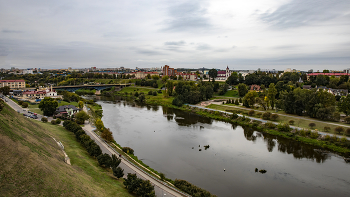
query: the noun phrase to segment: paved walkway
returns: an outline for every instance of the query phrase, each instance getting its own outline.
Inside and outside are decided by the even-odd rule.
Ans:
[[[174,187],[154,177],[154,176],[129,161],[123,156],[122,155],[122,160],[120,164],[120,166],[124,171],[125,176],[129,173],[136,173],[136,175],[140,178],[144,180],[149,180],[154,187],[155,192],[156,196],[191,196],[181,191],[180,191]],[[83,128],[86,133],[99,145],[103,153],[106,153],[110,155],[115,154],[115,155],[119,155],[119,153],[96,134],[93,130],[97,129],[89,124],[85,124]],[[84,111],[87,111],[86,107],[84,105]]]
[[[203,109],[205,109],[211,111],[216,111],[232,115],[234,113],[219,110],[208,108],[202,106],[186,104],[189,106],[198,108]],[[246,116],[244,117],[248,118],[252,120],[255,120],[260,121],[266,123],[266,122],[270,122],[276,125],[280,124],[279,123],[270,121],[264,120],[260,118],[250,117],[251,116]],[[303,128],[290,125],[291,128],[299,130],[305,129]],[[330,135],[330,133],[323,132],[319,131],[316,131],[321,135]],[[337,135],[335,135],[339,138],[340,138],[344,137],[348,139],[346,140],[350,140],[350,137],[343,136]],[[243,117],[243,115],[239,114],[237,114],[238,116]],[[233,105],[232,107],[234,107]],[[239,108],[238,106],[237,108]],[[257,109],[256,111],[258,111]],[[261,112],[263,112],[262,110]],[[342,124],[341,126],[343,126]]]

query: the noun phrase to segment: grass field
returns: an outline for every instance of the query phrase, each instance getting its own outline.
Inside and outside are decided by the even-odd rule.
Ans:
[[[281,111],[277,112],[274,110],[267,110],[267,111],[272,113],[276,113],[280,115],[278,118],[275,122],[286,123],[287,123],[291,120],[294,120],[294,126],[296,126],[301,127],[306,129],[310,129],[311,128],[307,125],[312,122],[316,124],[317,125],[313,128],[320,131],[324,131],[324,127],[330,127],[331,129],[331,134],[335,134],[334,129],[338,126],[334,125],[333,125],[329,123],[334,123],[342,125],[345,129],[349,127],[350,127],[350,125],[340,122],[322,121],[308,117],[303,117],[304,119],[296,115],[286,114],[285,112]],[[241,111],[246,113],[251,110],[254,110],[254,109],[244,107],[231,104],[219,105],[212,104],[206,107],[219,110],[225,111],[226,110],[241,110]],[[256,114],[259,113],[259,112],[255,110],[255,115],[253,116],[259,118]],[[260,109],[259,109],[260,113],[265,113],[264,112],[264,111]],[[281,115],[287,115],[291,117],[289,117],[283,116]]]
[[[99,167],[97,161],[89,156],[82,146],[75,140],[75,136],[71,133],[59,126],[48,123],[44,123],[34,120],[25,118],[11,109],[6,105],[4,109],[0,113],[0,153],[1,157],[0,166],[0,192],[1,196],[131,196],[124,187],[121,180],[115,180],[109,171]],[[56,143],[50,136],[52,136],[63,143],[66,151],[71,160],[72,166],[65,163],[63,153],[58,147]]]

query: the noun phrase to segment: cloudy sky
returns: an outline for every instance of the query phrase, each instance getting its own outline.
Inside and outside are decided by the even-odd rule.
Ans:
[[[117,67],[160,67],[166,65],[173,67],[198,68],[203,67],[224,69],[227,65],[232,69],[277,69],[294,68],[304,70],[312,69],[317,70],[328,69],[341,70],[350,67],[350,0],[193,0],[189,1],[159,0],[58,0],[0,0],[0,68],[16,67],[21,68],[54,68]]]

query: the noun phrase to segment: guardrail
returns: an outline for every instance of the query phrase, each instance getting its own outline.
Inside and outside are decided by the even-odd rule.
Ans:
[[[146,174],[151,178],[159,183],[172,190],[183,195],[183,196],[187,196],[189,197],[192,196],[188,194],[173,187],[168,184],[163,182],[156,178],[151,174],[145,171],[138,166],[128,160],[128,159],[121,155],[121,156],[123,159],[134,167]],[[99,136],[93,131],[92,131],[94,135],[98,137],[101,141],[116,153],[119,154],[116,150],[107,143]],[[139,174],[141,176],[146,179],[145,177]]]

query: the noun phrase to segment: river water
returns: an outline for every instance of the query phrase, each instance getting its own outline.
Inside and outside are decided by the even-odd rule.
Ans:
[[[138,106],[131,102],[123,101],[107,101],[106,97],[97,102],[103,109],[103,120],[105,127],[110,128],[116,141],[121,145],[133,148],[139,159],[152,168],[172,179],[184,179],[219,196],[333,196],[350,196],[350,164],[345,163],[341,157],[334,154],[322,154],[314,151],[315,147],[258,132],[251,129],[199,116],[195,114],[160,106]],[[255,172],[255,168],[267,170],[264,174]],[[208,149],[204,149],[204,145],[210,145]]]

